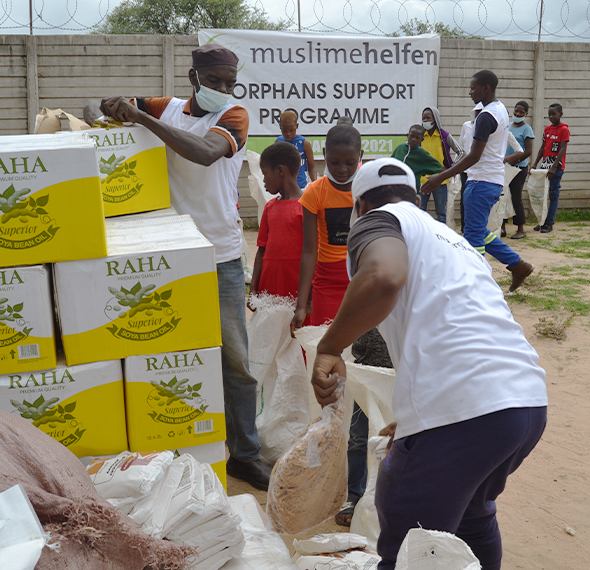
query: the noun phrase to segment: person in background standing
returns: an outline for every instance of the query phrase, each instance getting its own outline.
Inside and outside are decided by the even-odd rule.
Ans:
[[[509,130],[523,149],[523,153],[518,153],[516,149],[509,144],[506,155],[505,162],[517,167],[521,170],[510,183],[509,187],[513,206],[515,213],[513,217],[513,224],[517,226],[517,232],[511,236],[511,239],[521,239],[525,237],[524,225],[526,221],[525,212],[522,197],[522,192],[528,172],[528,157],[532,155],[534,134],[532,127],[523,121],[528,114],[529,106],[526,101],[520,101],[516,103],[513,113],[512,122],[510,123]],[[505,220],[502,225],[502,235],[506,235],[505,226]]]
[[[317,174],[313,152],[310,141],[301,135],[297,134],[298,125],[297,120],[297,115],[292,111],[286,111],[281,114],[279,125],[282,135],[278,137],[275,142],[287,142],[295,146],[299,153],[301,158],[300,168],[297,177],[299,188],[304,189],[308,184],[308,176],[313,183],[317,178]]]
[[[549,192],[550,202],[546,220],[543,226],[538,225],[533,229],[542,233],[548,233],[552,231],[559,200],[561,181],[565,167],[566,153],[567,147],[570,137],[570,133],[568,125],[560,122],[563,112],[561,104],[555,103],[549,106],[548,116],[551,124],[544,129],[542,144],[532,168],[536,169],[538,162],[542,159],[541,168],[548,169],[547,177],[550,181]]]
[[[442,164],[447,169],[451,167],[453,163],[450,151],[453,150],[456,154],[456,160],[460,160],[464,153],[463,149],[449,133],[441,127],[440,113],[436,107],[426,107],[422,113],[422,125],[426,131],[421,146],[425,150]],[[430,194],[433,194],[435,203],[435,209],[438,221],[446,224],[447,188],[448,179],[443,179],[436,188],[428,193],[421,194],[421,207],[426,212]],[[428,176],[422,176],[422,183],[428,180]]]

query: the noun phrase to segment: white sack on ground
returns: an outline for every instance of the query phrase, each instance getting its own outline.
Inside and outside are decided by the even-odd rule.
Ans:
[[[547,177],[547,169],[534,169],[530,171],[527,185],[527,189],[531,206],[536,217],[539,225],[544,225],[547,216],[548,206],[548,198],[550,181]]]
[[[290,336],[290,325],[294,312],[295,301],[283,297],[262,294],[251,297],[250,303],[256,310],[247,325],[249,348],[249,358],[250,372],[258,381],[257,396],[257,411],[256,424],[261,447],[260,457],[267,463],[274,464],[287,450],[293,441],[306,427],[310,420],[309,407],[309,393],[311,388],[308,379],[301,347],[298,341]]]
[[[350,528],[350,532],[364,536],[367,540],[369,548],[376,551],[378,538],[380,533],[380,527],[375,505],[376,485],[380,462],[386,457],[386,449],[390,436],[376,436],[370,438],[368,442],[368,478],[365,493],[358,502],[355,508]]]
[[[358,534],[352,533],[322,533],[314,536],[308,539],[295,539],[292,544],[297,554],[304,555],[311,555],[340,552],[356,548],[364,548],[368,546],[366,538]]]
[[[263,179],[263,175],[260,166],[260,155],[254,151],[248,150],[246,152],[246,156],[251,174],[248,177],[250,193],[257,203],[258,207],[258,223],[260,224],[261,219],[264,208],[267,202],[274,197],[274,196],[266,191]]]
[[[505,180],[503,189],[500,198],[492,208],[488,220],[487,229],[500,237],[501,227],[504,219],[508,219],[514,215],[514,213],[507,215],[510,210],[513,212],[511,196],[509,185],[515,177],[520,171],[520,169],[505,162]]]
[[[410,530],[401,545],[396,564],[396,570],[450,570],[481,570],[481,565],[467,544],[456,536],[449,533],[416,528]]]
[[[346,397],[347,411],[345,422],[348,428],[352,411],[352,400],[356,401],[369,419],[369,437],[377,436],[381,429],[394,421],[391,406],[395,377],[395,373],[393,369],[355,364],[351,351],[351,346],[344,350],[342,355],[347,367]],[[311,379],[311,374],[317,351],[317,345],[326,332],[328,325],[303,327],[296,332],[297,338],[306,352],[308,367],[308,378]],[[321,413],[321,408],[317,402],[313,390],[310,390],[310,416],[315,417]]]
[[[246,494],[229,497],[230,505],[234,513],[241,518],[241,528],[244,534],[245,545],[241,555],[235,557],[224,566],[222,570],[298,570],[290,561],[290,553],[285,543],[277,533],[266,528],[263,518],[266,518],[258,502],[252,495]]]
[[[447,195],[446,218],[446,223],[451,229],[456,230],[456,225],[454,216],[455,212],[455,201],[458,195],[460,197],[461,185],[461,179],[459,175],[455,175],[448,180],[447,187]]]
[[[271,474],[267,498],[267,515],[274,529],[283,534],[295,535],[310,529],[333,516],[339,511],[347,496],[347,448],[346,431],[344,422],[345,404],[342,395],[345,380],[341,378],[339,389],[341,395],[335,403],[325,406],[322,410],[322,415],[309,425],[306,431],[294,440],[291,447],[276,463]]]
[[[19,484],[12,487],[0,493],[0,568],[14,570],[34,570],[41,555],[42,550],[46,543],[48,535],[44,531],[23,487]]]

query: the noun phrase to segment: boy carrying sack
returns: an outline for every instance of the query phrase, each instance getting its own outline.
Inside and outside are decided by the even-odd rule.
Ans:
[[[533,229],[542,233],[548,233],[552,231],[559,200],[561,181],[565,167],[567,145],[570,138],[569,126],[561,122],[563,111],[561,104],[555,103],[549,106],[548,114],[551,124],[544,129],[541,148],[531,169],[535,169],[542,158],[541,169],[548,169],[547,176],[550,182],[549,187],[549,204],[547,216],[544,225],[538,225]]]

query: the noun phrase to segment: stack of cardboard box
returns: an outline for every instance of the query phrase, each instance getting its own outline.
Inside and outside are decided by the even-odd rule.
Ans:
[[[19,414],[72,450],[79,457],[115,454],[127,449],[134,451],[188,450],[198,461],[211,463],[225,485],[225,427],[221,365],[221,339],[216,268],[213,246],[199,233],[190,216],[179,216],[169,209],[144,215],[121,216],[170,206],[164,144],[145,128],[134,126],[50,135],[0,137],[0,410]]]

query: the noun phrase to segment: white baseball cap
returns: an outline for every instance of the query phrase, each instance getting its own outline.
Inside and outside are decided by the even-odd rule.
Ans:
[[[358,217],[356,206],[357,201],[363,194],[372,189],[387,185],[405,185],[410,187],[416,192],[415,174],[408,165],[394,158],[381,158],[376,160],[365,163],[360,169],[356,175],[352,183],[353,212],[352,213],[350,223],[351,227]],[[381,169],[386,166],[394,166],[402,170],[403,173],[392,175],[390,174],[380,173]]]

